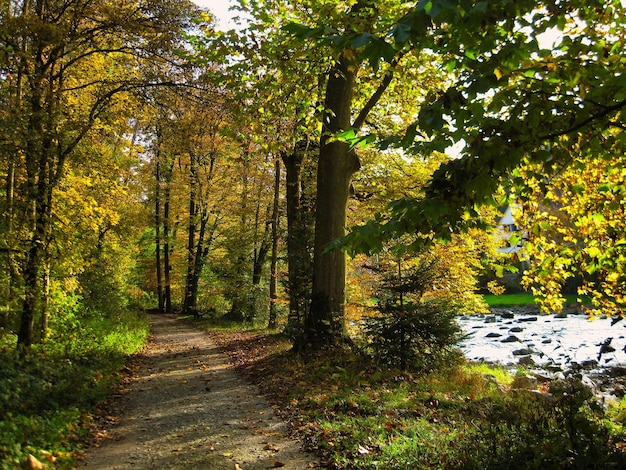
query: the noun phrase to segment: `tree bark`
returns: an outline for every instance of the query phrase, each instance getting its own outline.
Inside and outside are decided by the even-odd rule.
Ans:
[[[344,252],[337,250],[327,250],[327,244],[345,236],[346,212],[352,174],[360,168],[359,160],[348,144],[333,139],[336,133],[350,129],[356,65],[344,52],[335,66],[330,70],[326,88],[325,105],[317,175],[317,187],[312,295],[310,307],[305,322],[305,341],[309,343],[324,344],[344,335],[345,291],[346,261]]]
[[[295,145],[292,153],[283,153],[281,157],[285,167],[286,195],[288,280],[289,312],[287,322],[287,330],[296,336],[302,333],[307,303],[309,297],[312,279],[312,262],[310,252],[310,241],[312,237],[312,228],[309,224],[308,209],[304,192],[303,163],[309,145],[307,141],[302,141]]]
[[[171,251],[170,242],[171,235],[170,222],[170,209],[171,187],[171,182],[173,167],[173,161],[168,169],[166,184],[164,190],[163,215],[163,242],[164,296],[164,301],[165,313],[169,314],[173,313],[173,310],[171,294],[171,270],[170,255]]]
[[[279,228],[280,216],[280,190],[281,168],[280,159],[275,158],[275,171],[274,194],[273,206],[271,222],[271,231],[272,243],[270,267],[270,279],[269,292],[270,300],[269,311],[268,328],[273,329],[277,327],[277,268]]]
[[[197,284],[194,279],[195,275],[196,257],[196,243],[195,238],[197,230],[197,218],[198,214],[197,195],[198,184],[197,165],[197,157],[194,152],[190,152],[189,183],[189,210],[188,215],[189,219],[188,228],[188,236],[187,251],[188,255],[187,264],[187,270],[183,311],[186,314],[191,314],[197,317],[197,296],[194,288]]]
[[[157,157],[155,173],[155,254],[157,291],[158,301],[158,310],[161,314],[165,312],[165,303],[162,259],[161,254],[162,250],[161,227],[161,176],[160,167],[161,163],[159,160],[160,157],[157,153]]]

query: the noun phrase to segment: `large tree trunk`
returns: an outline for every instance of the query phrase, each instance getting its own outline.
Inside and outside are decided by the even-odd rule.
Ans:
[[[345,255],[341,250],[327,250],[327,244],[345,236],[346,210],[350,189],[351,177],[360,165],[357,157],[347,144],[330,138],[340,132],[350,128],[352,102],[356,67],[352,60],[343,55],[329,74],[327,84],[317,176],[317,197],[316,201],[313,282],[311,304],[306,318],[304,339],[307,343],[324,344],[344,335],[345,289],[346,264]]]
[[[33,343],[34,324],[36,315],[41,312],[41,304],[43,297],[42,267],[47,257],[49,237],[52,224],[51,220],[52,192],[61,175],[64,159],[61,154],[56,158],[53,148],[55,144],[53,121],[57,103],[53,100],[46,102],[44,97],[52,93],[53,84],[41,83],[39,87],[33,88],[29,101],[28,139],[25,151],[27,200],[31,206],[28,212],[30,218],[28,222],[33,232],[28,243],[27,254],[23,261],[22,272],[24,280],[24,290],[20,326],[18,333],[17,344],[28,349]],[[37,55],[35,76],[44,76],[45,67],[42,55]]]
[[[29,249],[23,264],[22,270],[24,281],[24,295],[22,303],[22,310],[17,340],[17,344],[28,349],[33,343],[34,325],[36,314],[42,312],[42,304],[44,297],[42,272],[43,264],[47,257],[48,238],[51,225],[50,213],[52,188],[47,179],[44,175],[45,171],[41,171],[38,176],[44,180],[36,183],[33,188],[35,226],[33,234],[29,243]]]

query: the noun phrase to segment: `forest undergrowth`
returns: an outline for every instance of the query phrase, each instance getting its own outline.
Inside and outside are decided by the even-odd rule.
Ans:
[[[7,344],[0,345],[0,469],[31,468],[72,468],[75,455],[79,451],[93,424],[93,414],[97,408],[116,388],[122,376],[120,371],[130,355],[142,349],[147,340],[149,328],[145,315],[136,313],[125,313],[118,316],[92,315],[88,318],[77,318],[69,333],[58,329],[55,335],[23,354],[9,343],[10,337],[2,338]]]
[[[262,331],[211,330],[211,334],[229,355],[240,372],[261,388],[310,449],[322,455],[325,469],[404,469],[408,468],[467,469],[597,469],[626,468],[626,399],[608,404],[599,402],[590,390],[573,376],[565,380],[528,386],[505,371],[488,365],[462,363],[429,373],[420,374],[379,367],[367,358],[346,350],[331,349],[303,358],[291,353],[289,341],[283,336]]]

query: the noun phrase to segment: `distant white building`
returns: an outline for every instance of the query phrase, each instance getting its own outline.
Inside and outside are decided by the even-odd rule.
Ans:
[[[520,228],[516,223],[513,214],[513,209],[511,205],[500,208],[501,215],[497,222],[496,233],[499,243],[498,252],[506,254],[513,254],[518,252],[523,249],[523,242],[525,237]],[[511,243],[511,236],[516,235],[516,242]]]

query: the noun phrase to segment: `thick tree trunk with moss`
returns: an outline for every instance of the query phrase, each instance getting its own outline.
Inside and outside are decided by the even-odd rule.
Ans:
[[[316,204],[313,279],[311,304],[306,316],[304,337],[305,345],[326,344],[344,335],[345,289],[346,264],[345,255],[341,250],[327,250],[327,246],[331,241],[344,237],[345,231],[347,202],[349,197],[351,178],[360,165],[357,157],[347,144],[333,139],[337,133],[348,129],[351,125],[351,114],[356,65],[344,54],[330,72],[327,83],[323,121],[323,131],[320,143],[320,151],[317,176],[317,195]]]

